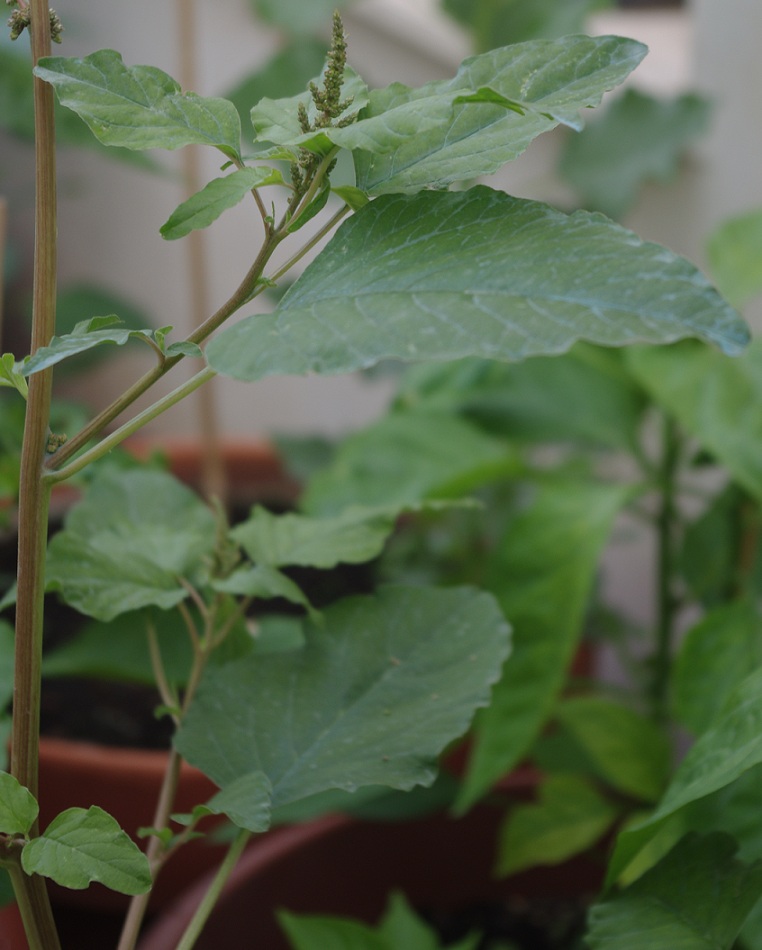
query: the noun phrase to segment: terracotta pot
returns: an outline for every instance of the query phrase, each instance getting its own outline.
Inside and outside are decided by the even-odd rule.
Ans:
[[[25,936],[20,914],[15,903],[0,907],[0,950],[28,950],[28,943]]]
[[[457,820],[441,814],[418,820],[395,823],[359,821],[346,816],[332,816],[300,826],[291,827],[243,854],[196,946],[196,950],[248,950],[253,946],[276,950],[290,950],[274,913],[280,908],[299,913],[347,916],[375,923],[382,914],[391,891],[403,891],[412,904],[435,919],[459,910],[491,902],[520,903],[539,893],[559,900],[581,895],[589,899],[596,893],[603,876],[606,861],[589,856],[554,867],[537,869],[499,881],[492,877],[498,828],[506,809],[484,805]],[[179,901],[169,906],[139,944],[139,950],[173,950],[212,878],[198,881]],[[524,769],[512,777],[512,791],[502,802],[531,799],[536,777]]]

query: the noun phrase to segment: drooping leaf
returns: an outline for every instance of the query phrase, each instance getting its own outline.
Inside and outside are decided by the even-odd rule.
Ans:
[[[231,783],[215,795],[201,809],[206,814],[224,814],[237,826],[255,833],[265,832],[270,826],[271,787],[267,778],[262,772],[254,772],[243,776]]]
[[[595,844],[619,815],[621,809],[604,797],[585,779],[574,775],[550,775],[541,783],[538,803],[516,804],[506,816],[499,837],[496,874],[504,876],[538,865],[551,865],[563,862]]]
[[[436,772],[434,759],[445,743],[465,731],[475,708],[486,703],[507,651],[507,626],[491,597],[466,589],[436,590],[388,587],[371,597],[350,598],[325,609],[322,626],[306,624],[307,642],[303,650],[255,656],[208,671],[174,742],[179,752],[222,787],[253,771],[262,770],[272,782],[274,808],[333,787],[350,789],[369,784],[405,789],[432,782]]]
[[[683,808],[729,785],[750,769],[762,762],[762,670],[757,669],[736,688],[728,699],[722,711],[690,749],[678,767],[669,786],[658,807],[647,820],[620,834],[609,868],[609,880],[615,880],[644,846],[649,842],[666,822]]]
[[[561,725],[570,732],[600,776],[615,789],[627,795],[652,802],[657,801],[667,785],[671,766],[671,747],[665,733],[650,720],[620,704],[599,696],[579,696],[562,701],[556,711],[556,716]]]
[[[590,917],[590,929],[586,939],[591,950],[699,950],[730,948],[746,917],[758,899],[762,888],[762,861],[747,866],[735,858],[736,843],[727,835],[718,833],[704,836],[693,834],[686,836],[653,868],[619,894],[593,907]]]
[[[0,126],[17,138],[30,144],[34,143],[34,97],[32,63],[29,55],[2,45],[0,49]],[[57,145],[76,146],[104,152],[104,147],[92,134],[83,121],[73,112],[56,102],[54,108]],[[147,170],[158,170],[157,164],[148,156],[121,148],[115,148],[109,151],[109,156]]]
[[[200,191],[182,203],[159,230],[162,235],[167,241],[181,238],[195,229],[205,228],[211,224],[226,210],[235,206],[254,188],[283,181],[281,173],[275,169],[259,166],[239,169],[224,177],[213,179]]]
[[[677,347],[661,348],[639,348],[626,353],[630,369],[656,402],[677,419],[681,426],[724,465],[736,481],[758,500],[762,499],[762,341],[755,340],[739,360],[730,360],[712,349],[687,341]]]
[[[370,203],[342,226],[329,244],[287,293],[274,313],[249,317],[223,331],[206,348],[209,365],[222,374],[249,380],[282,373],[336,374],[374,365],[383,359],[448,360],[472,355],[513,362],[531,355],[561,353],[581,338],[611,346],[640,342],[665,342],[696,335],[736,354],[746,343],[749,333],[738,315],[724,302],[693,265],[657,245],[645,243],[626,230],[598,216],[579,211],[569,216],[543,205],[478,186],[462,193],[425,192],[415,196],[386,196]]]
[[[101,620],[110,620],[122,613],[153,605],[166,609],[175,605],[188,595],[179,578],[194,575],[215,544],[215,523],[213,514],[196,495],[169,475],[158,471],[141,470],[125,472],[105,472],[91,484],[84,499],[71,510],[63,530],[54,536],[48,550],[47,583],[61,592],[65,600],[80,611]]]
[[[762,619],[751,601],[744,599],[718,606],[689,631],[678,655],[674,670],[674,692],[676,713],[682,722],[698,736],[707,729],[728,700],[729,696],[745,677],[762,666]]]
[[[461,812],[468,808],[524,756],[551,712],[581,633],[583,616],[602,550],[608,538],[616,515],[628,497],[623,487],[570,480],[541,487],[530,507],[509,524],[495,561],[488,587],[493,590],[514,629],[514,651],[493,694],[490,706],[475,718],[474,745],[457,806]]]
[[[132,339],[144,339],[152,337],[151,329],[137,330],[122,327],[120,319],[114,314],[107,316],[99,316],[78,322],[70,333],[60,336],[54,336],[48,345],[38,348],[33,355],[24,362],[22,372],[25,377],[50,367],[70,357],[84,353],[105,344],[122,346]]]
[[[390,413],[372,425],[343,440],[330,465],[317,473],[309,480],[301,500],[302,508],[320,516],[339,515],[351,504],[368,508],[394,507],[401,509],[431,497],[450,497],[462,495],[476,485],[517,470],[516,455],[503,443],[450,413],[424,411]]]
[[[710,108],[706,100],[692,93],[684,94],[669,100],[659,99],[634,89],[629,89],[610,104],[601,118],[589,124],[578,135],[567,138],[559,167],[560,174],[575,190],[583,206],[618,219],[627,212],[636,200],[640,186],[649,181],[669,182],[677,173],[680,160],[689,144],[706,130]]]
[[[722,293],[735,305],[740,307],[762,291],[762,211],[755,210],[725,221],[711,234],[707,244],[707,250],[711,271]]]
[[[521,154],[535,137],[560,123],[581,129],[580,109],[599,104],[604,93],[620,84],[645,55],[645,47],[635,41],[612,37],[567,36],[556,40],[538,40],[493,50],[465,60],[453,79],[434,81],[414,90],[399,83],[371,92],[368,106],[353,125],[330,133],[332,142],[354,151],[358,187],[372,194],[403,192],[411,193],[433,185],[441,188],[452,181],[467,180],[494,172]]]
[[[40,836],[29,842],[23,849],[21,859],[24,870],[29,874],[35,873],[50,878],[60,885],[72,889],[83,889],[96,881],[113,890],[130,895],[143,894],[151,888],[152,878],[147,858],[119,825],[114,818],[97,806],[87,808],[70,808],[58,815]]]
[[[36,819],[39,811],[39,807],[34,797],[28,789],[20,784],[15,777],[5,772],[0,771],[0,833],[8,835],[26,835]]]
[[[227,157],[240,161],[240,122],[235,107],[224,99],[203,98],[193,93],[183,93],[178,83],[158,68],[149,66],[126,67],[119,53],[113,50],[101,50],[82,59],[58,57],[44,57],[34,71],[37,77],[53,85],[62,104],[78,114],[102,143],[137,150],[156,148],[172,150],[191,144],[205,144],[219,148]]]

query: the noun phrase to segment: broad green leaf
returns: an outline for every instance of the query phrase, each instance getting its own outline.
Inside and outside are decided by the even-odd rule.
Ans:
[[[353,597],[325,609],[322,626],[306,623],[307,644],[302,650],[251,657],[208,670],[174,742],[179,752],[222,787],[253,771],[263,771],[272,783],[274,808],[330,788],[353,789],[367,784],[406,789],[433,781],[436,771],[435,758],[447,742],[464,732],[475,708],[486,704],[507,652],[507,626],[490,595],[466,589],[434,590],[388,587],[369,597]]]
[[[506,876],[537,865],[552,865],[563,862],[595,844],[620,814],[620,808],[597,792],[587,780],[573,775],[550,775],[540,786],[538,803],[516,804],[509,812],[502,826],[499,837],[496,874]]]
[[[762,211],[756,210],[727,220],[712,233],[707,244],[707,250],[711,271],[721,292],[735,305],[740,307],[762,291]]]
[[[431,185],[441,187],[453,181],[466,180],[494,172],[521,154],[535,137],[561,123],[576,129],[582,128],[579,110],[599,104],[604,93],[620,84],[645,55],[646,47],[634,41],[615,37],[568,36],[557,40],[537,40],[486,52],[464,61],[453,79],[432,82],[413,90],[399,83],[371,92],[369,104],[353,125],[329,134],[336,144],[354,150],[358,186],[369,193],[414,192]]]
[[[41,836],[30,841],[23,849],[21,859],[23,868],[28,875],[35,873],[50,878],[60,885],[72,889],[83,889],[96,881],[113,890],[130,895],[143,894],[151,888],[152,878],[147,859],[114,818],[97,806],[87,808],[70,808],[58,815],[48,826]]]
[[[515,364],[504,364],[489,360],[462,360],[451,363],[422,363],[410,367],[403,376],[396,399],[399,405],[445,410],[464,415],[491,433],[532,443],[563,442],[580,442],[585,445],[630,449],[636,444],[646,400],[644,394],[629,376],[623,363],[621,351],[577,344],[567,355],[548,357],[537,357]]]
[[[348,0],[310,0],[309,4],[301,0],[249,0],[258,17],[266,22],[282,28],[290,35],[308,33],[319,30],[329,24],[333,13],[347,4]]]
[[[23,786],[11,775],[5,772],[0,772],[0,833],[7,835],[26,835],[29,831],[37,817],[39,811],[39,807],[34,797],[27,788]]]
[[[243,776],[231,783],[223,790],[219,792],[202,807],[210,814],[224,814],[237,826],[255,833],[265,832],[270,826],[271,787],[267,778],[262,772],[254,772]]]
[[[703,836],[692,834],[685,837],[653,868],[622,892],[592,908],[587,943],[592,950],[695,950],[726,950],[731,947],[746,917],[758,899],[762,886],[762,861],[747,866],[735,858],[736,843],[728,835],[714,834]]]
[[[582,205],[590,210],[600,211],[614,218],[619,218],[627,212],[636,200],[640,186],[648,181],[669,181],[677,174],[680,160],[689,144],[706,130],[709,118],[709,102],[691,92],[666,101],[630,88],[610,104],[601,118],[589,124],[576,136],[568,137],[559,167],[560,174],[575,189]]]
[[[304,606],[308,611],[317,615],[313,610],[307,597],[295,582],[274,567],[266,564],[239,568],[225,578],[213,581],[213,590],[260,599],[284,598],[290,602]]]
[[[644,242],[601,216],[579,211],[569,216],[544,205],[478,186],[461,193],[425,192],[415,196],[387,196],[373,201],[341,226],[334,238],[289,291],[273,314],[251,316],[223,331],[206,348],[209,365],[222,374],[248,380],[279,374],[336,374],[371,366],[385,359],[446,361],[472,355],[512,362],[533,355],[561,353],[581,339],[613,346],[639,342],[666,342],[695,335],[737,354],[749,339],[746,326],[693,265],[661,247]]]
[[[390,950],[390,945],[384,937],[365,924],[352,920],[335,917],[313,916],[298,916],[281,910],[276,912],[281,926],[287,934],[292,950],[317,950],[330,947],[334,950]]]
[[[230,536],[241,545],[255,563],[277,567],[295,565],[328,569],[340,563],[363,563],[378,555],[392,532],[400,515],[414,511],[436,509],[440,507],[435,501],[427,504],[373,508],[351,506],[333,517],[311,517],[294,513],[276,515],[257,505],[248,520],[232,529]]]
[[[122,613],[153,605],[166,609],[175,605],[188,595],[179,578],[193,576],[215,545],[215,520],[213,514],[194,493],[166,473],[146,470],[105,472],[91,484],[84,499],[70,511],[64,529],[52,539],[48,550],[47,585],[60,590],[67,603],[84,613],[102,620],[110,620]]]
[[[357,505],[368,509],[401,508],[413,505],[428,497],[451,497],[463,494],[475,486],[515,471],[518,465],[516,456],[505,444],[450,413],[424,411],[390,413],[363,430],[343,440],[331,464],[310,479],[300,502],[306,511],[322,516],[335,515],[341,518],[347,506]]]
[[[705,731],[725,705],[729,696],[744,678],[762,666],[762,619],[752,603],[746,599],[718,606],[688,632],[678,655],[674,670],[674,704],[679,720],[697,735]]]
[[[758,500],[762,499],[762,341],[755,339],[740,359],[731,361],[716,351],[693,342],[685,342],[678,347],[662,348],[638,348],[627,353],[629,368],[656,402],[677,419],[681,426],[726,467],[734,479]]]
[[[4,620],[0,620],[0,712],[4,709],[10,701],[13,695],[14,664],[15,646],[15,637],[12,625]]]
[[[666,787],[671,767],[671,748],[666,734],[649,719],[619,704],[602,697],[580,696],[563,701],[558,707],[555,714],[562,726],[570,732],[600,776],[615,789],[627,795],[653,802],[657,801]]]
[[[474,747],[457,805],[458,811],[465,811],[524,756],[550,715],[579,639],[585,610],[602,551],[608,539],[616,515],[627,499],[627,491],[622,487],[572,480],[546,484],[539,490],[531,505],[510,523],[500,547],[496,553],[488,587],[493,590],[514,629],[514,650],[488,708],[477,716],[474,728]]]
[[[479,51],[532,39],[555,38],[584,31],[587,17],[592,10],[610,5],[610,0],[535,0],[531,4],[521,0],[443,0],[442,7],[472,32],[475,46]]]
[[[207,99],[192,93],[183,93],[178,83],[158,68],[149,66],[126,67],[119,53],[113,50],[101,50],[82,59],[58,57],[44,57],[33,71],[37,77],[53,85],[61,103],[79,115],[103,144],[137,150],[156,148],[172,150],[191,144],[204,144],[216,147],[231,159],[240,160],[239,150],[241,134],[239,117],[233,105],[223,99]]]
[[[131,339],[146,339],[152,336],[151,329],[137,330],[122,327],[120,319],[115,315],[95,317],[79,322],[70,333],[60,336],[54,336],[48,345],[39,348],[23,363],[22,372],[25,377],[54,365],[70,357],[78,355],[105,344],[124,345]]]
[[[73,637],[55,648],[45,651],[42,664],[43,675],[47,677],[78,676],[142,683],[154,685],[156,680],[150,656],[147,635],[149,624],[155,630],[164,668],[170,682],[181,685],[187,682],[192,663],[192,652],[187,628],[178,611],[149,609],[144,611],[125,613],[107,622],[93,621],[87,624]]]
[[[644,846],[668,820],[683,808],[729,785],[750,769],[762,762],[762,669],[758,669],[744,680],[732,693],[721,712],[691,748],[678,767],[670,784],[658,807],[646,821],[620,834],[608,872],[610,880],[615,880]]]
[[[160,232],[165,239],[170,240],[181,238],[195,229],[205,228],[211,224],[226,210],[235,206],[253,189],[261,186],[284,182],[281,173],[275,169],[258,166],[239,169],[224,177],[213,179],[199,192],[195,194],[180,205],[161,228]]]

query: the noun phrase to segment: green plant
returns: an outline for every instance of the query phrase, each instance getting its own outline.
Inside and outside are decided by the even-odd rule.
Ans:
[[[77,889],[96,879],[135,896],[119,946],[124,950],[135,943],[152,878],[169,851],[189,838],[204,813],[225,813],[241,830],[180,946],[191,947],[244,843],[268,826],[270,810],[330,789],[382,784],[401,789],[433,781],[437,752],[466,729],[474,708],[486,705],[508,649],[507,624],[492,597],[469,588],[444,590],[392,585],[369,597],[345,599],[317,614],[280,568],[362,560],[376,554],[400,513],[420,505],[403,497],[320,516],[272,516],[259,509],[235,529],[176,483],[154,472],[103,473],[89,489],[46,555],[46,516],[50,491],[221,372],[247,381],[278,373],[337,373],[372,365],[384,358],[443,361],[475,356],[504,361],[563,351],[581,338],[610,346],[698,337],[735,354],[748,342],[744,323],[689,263],[596,215],[563,213],[482,187],[450,192],[448,186],[493,171],[522,152],[536,136],[560,123],[579,127],[578,110],[596,104],[636,66],[646,50],[627,39],[574,37],[512,46],[467,60],[452,80],[370,91],[345,61],[345,41],[338,16],[323,77],[298,97],[255,103],[250,115],[257,141],[272,143],[251,163],[242,159],[239,115],[230,102],[183,93],[171,78],[153,67],[127,67],[117,52],[103,50],[81,60],[49,57],[51,18],[44,3],[16,3],[11,26],[30,29],[34,62],[38,198],[32,355],[22,360],[4,357],[2,382],[28,394],[21,471],[11,774],[2,774],[2,851],[33,948],[59,946],[42,877]],[[262,242],[248,271],[227,301],[184,340],[169,343],[169,328],[133,331],[96,315],[62,336],[55,336],[55,199],[53,89],[63,105],[77,113],[104,144],[138,150],[204,144],[221,152],[224,173],[178,207],[161,230],[168,240],[182,237],[246,198],[262,223]],[[163,708],[178,728],[146,858],[107,814],[96,808],[66,811],[40,834],[36,816],[42,613],[46,582],[82,611],[105,620],[130,611],[178,608],[185,622],[187,668],[168,672],[155,611],[143,619]],[[67,441],[48,431],[52,369],[67,357],[134,339],[151,347],[157,364]],[[282,625],[264,639],[270,653],[246,632],[245,617],[252,600],[290,598],[307,611],[297,648],[282,649]],[[223,329],[230,317],[282,277],[352,213],[271,314],[258,314]],[[197,765],[221,787],[215,798],[172,822],[172,793],[181,757]],[[184,358],[204,354],[206,367],[106,435],[109,426]],[[354,180],[338,185],[330,177],[341,151],[352,153]],[[279,245],[294,245],[284,265],[270,265]],[[515,610],[533,594],[521,583]]]

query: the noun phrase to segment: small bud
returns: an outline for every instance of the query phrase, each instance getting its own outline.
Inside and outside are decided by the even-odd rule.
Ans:
[[[63,31],[63,27],[60,19],[53,9],[49,9],[50,27],[50,35],[52,41],[58,44],[62,43],[61,35]]]
[[[30,26],[31,20],[30,14],[28,9],[18,9],[13,11],[8,21],[8,25],[10,29],[10,38],[13,42],[22,34],[24,30]]]

